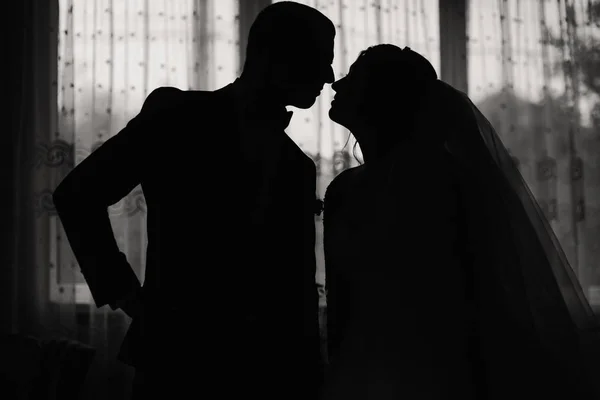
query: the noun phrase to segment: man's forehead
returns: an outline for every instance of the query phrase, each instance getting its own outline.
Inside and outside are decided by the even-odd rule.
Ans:
[[[335,35],[332,30],[316,27],[305,27],[297,30],[284,42],[286,47],[294,53],[298,55],[303,54],[306,56],[317,56],[329,59],[333,62]]]

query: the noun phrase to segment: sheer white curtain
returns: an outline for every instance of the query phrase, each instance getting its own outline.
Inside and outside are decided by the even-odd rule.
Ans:
[[[593,118],[593,110],[598,110],[600,69],[598,50],[600,5],[599,1],[555,0],[523,1],[515,0],[471,0],[468,10],[468,72],[469,94],[490,120],[519,164],[521,172],[544,210],[592,304],[600,308],[600,148],[598,119]]]
[[[74,146],[76,165],[94,149],[123,128],[140,110],[144,100],[151,91],[162,86],[173,86],[184,90],[193,89],[212,90],[231,82],[237,75],[239,65],[237,0],[171,0],[156,2],[141,0],[101,0],[81,2],[61,0],[58,84],[59,121],[53,144],[61,144],[65,147]],[[131,195],[111,208],[111,216],[117,240],[138,272],[142,273],[145,251],[145,208],[141,191],[136,187]],[[73,262],[65,241],[61,263]],[[76,291],[78,301],[89,301],[84,285],[80,291]],[[82,282],[80,272],[75,268],[75,279]],[[65,174],[56,175],[56,185]],[[173,140],[166,131],[164,140]],[[63,296],[70,296],[69,291],[64,291]],[[72,166],[64,165],[66,172]]]
[[[344,76],[361,51],[371,46],[382,43],[390,43],[401,47],[408,46],[425,55],[432,63],[439,73],[440,60],[438,6],[438,0],[381,0],[377,1],[353,0],[304,0],[299,2],[316,8],[333,21],[336,26],[335,51],[333,68],[337,80]],[[326,188],[334,176],[346,168],[358,164],[352,154],[354,140],[346,129],[332,122],[327,115],[334,92],[327,86],[314,106],[307,110],[292,108],[294,115],[287,132],[306,153],[312,156],[317,164],[319,176],[318,195],[323,196]],[[324,284],[324,265],[322,245],[322,222],[319,218],[317,222],[317,255],[318,269],[317,278],[319,283]],[[360,150],[357,146],[357,155],[360,160]]]
[[[90,398],[126,398],[131,369],[116,361],[116,355],[130,321],[121,311],[112,311],[107,307],[96,309],[51,202],[51,193],[69,171],[106,140],[121,130],[139,111],[147,94],[161,86],[172,86],[182,89],[215,89],[233,81],[239,71],[238,4],[237,0],[89,0],[83,1],[59,0],[59,14],[58,45],[58,77],[54,87],[59,113],[48,136],[37,138],[38,161],[35,172],[37,200],[36,228],[37,246],[35,253],[37,265],[48,269],[49,282],[40,281],[47,288],[39,288],[41,293],[49,293],[49,303],[56,313],[45,315],[56,333],[90,344],[97,349],[96,359],[89,376],[86,395]],[[144,272],[146,243],[146,210],[143,196],[139,187],[109,210],[111,221],[117,242],[141,280]],[[178,140],[169,132],[164,132],[164,140]]]

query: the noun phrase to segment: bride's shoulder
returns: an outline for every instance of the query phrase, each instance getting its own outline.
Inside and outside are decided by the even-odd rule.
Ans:
[[[342,192],[351,185],[362,169],[361,166],[346,169],[341,172],[335,177],[333,179],[327,187],[324,198],[325,202],[334,198],[338,194]]]
[[[358,176],[363,168],[360,165],[356,167],[348,168],[344,170],[332,179],[331,183],[327,186],[327,191],[331,190],[335,190],[345,186],[351,184],[354,179]]]

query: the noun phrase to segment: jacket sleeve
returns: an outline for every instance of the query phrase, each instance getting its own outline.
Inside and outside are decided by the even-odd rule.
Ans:
[[[139,288],[140,284],[126,257],[119,249],[114,236],[108,213],[108,207],[118,202],[142,182],[152,156],[154,137],[161,122],[166,119],[165,112],[158,112],[179,89],[164,87],[154,90],[147,98],[140,113],[129,122],[124,129],[108,140],[72,170],[58,186],[53,194],[53,201],[71,247],[92,294],[97,308],[109,304],[114,308],[114,303],[122,298],[133,289]]]

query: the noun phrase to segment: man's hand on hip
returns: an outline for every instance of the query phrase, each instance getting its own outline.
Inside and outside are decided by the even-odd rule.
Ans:
[[[141,288],[137,288],[132,291],[124,298],[116,302],[116,307],[121,309],[131,318],[136,318],[141,314],[143,307],[141,292]]]

